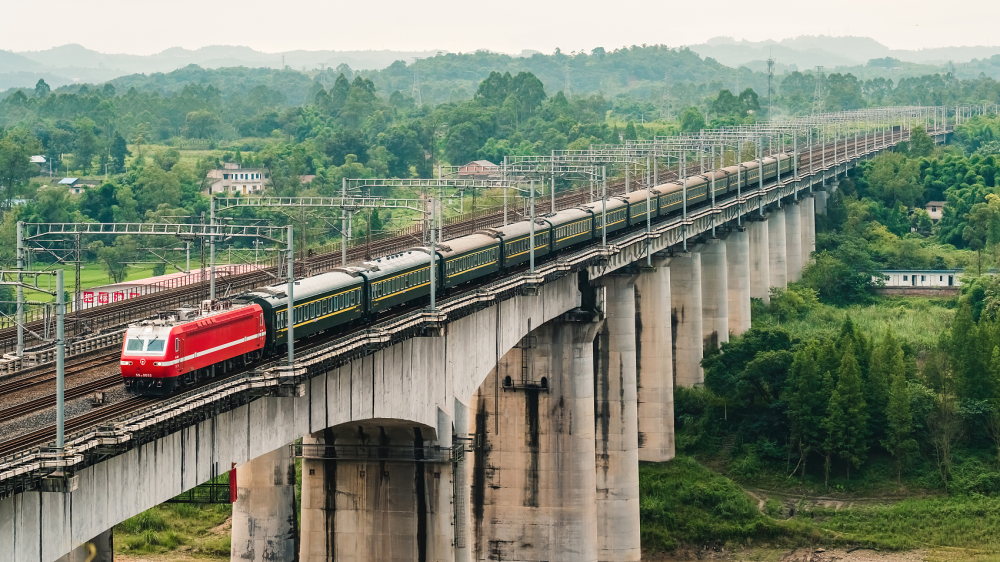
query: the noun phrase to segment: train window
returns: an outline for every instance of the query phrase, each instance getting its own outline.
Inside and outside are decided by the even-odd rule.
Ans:
[[[153,339],[148,342],[147,346],[146,351],[164,351],[165,345],[165,341],[158,339]]]
[[[126,348],[127,351],[142,351],[143,347],[143,341],[139,339],[133,338],[127,341]]]
[[[175,345],[174,346],[174,350],[175,352],[179,352],[179,347],[180,349],[179,343],[179,339],[176,339],[175,337],[174,341]]]

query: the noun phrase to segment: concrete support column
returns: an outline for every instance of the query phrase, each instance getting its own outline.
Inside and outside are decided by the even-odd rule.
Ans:
[[[749,229],[745,226],[738,226],[731,231],[726,239],[727,277],[728,285],[728,328],[730,336],[737,336],[748,330],[751,326],[750,285],[751,270],[750,269],[751,255]]]
[[[750,297],[761,299],[765,304],[769,303],[770,272],[769,247],[769,230],[766,218],[759,217],[746,223],[748,233],[750,253]]]
[[[796,202],[784,207],[786,242],[785,254],[786,260],[787,282],[795,282],[801,279],[802,261],[802,233],[801,206],[800,202]]]
[[[828,193],[824,191],[818,191],[814,193],[815,203],[815,215],[826,215],[826,210],[828,197]]]
[[[785,208],[774,210],[768,214],[767,226],[768,230],[769,288],[776,287],[783,289],[787,287],[786,243],[785,222]]]
[[[114,558],[113,547],[113,530],[109,529],[91,540],[76,548],[69,553],[59,558],[56,562],[113,562]]]
[[[335,544],[334,531],[335,502],[336,496],[334,485],[336,481],[336,461],[332,459],[309,458],[321,450],[329,442],[332,446],[334,441],[332,430],[327,429],[303,437],[304,457],[302,461],[301,527],[300,562],[335,562],[333,547]]]
[[[729,340],[728,287],[728,270],[726,248],[726,243],[720,238],[711,238],[701,247],[702,261],[702,273],[701,277],[702,293],[702,328],[703,348],[706,355],[711,353],[718,349],[720,344]]]
[[[672,356],[672,341],[670,318],[671,303],[670,292],[670,270],[665,259],[661,258],[653,260],[654,269],[642,271],[635,284],[636,302],[637,358],[637,405],[639,461],[664,462],[673,459],[675,455]]]
[[[673,368],[675,386],[691,387],[703,384],[704,376],[701,361],[703,356],[702,289],[701,252],[697,250],[686,252],[678,252],[667,260],[670,268],[671,322]]]
[[[472,476],[473,454],[469,446],[472,436],[471,416],[470,407],[456,398],[454,402],[454,432],[459,444],[464,444],[466,451],[454,468],[455,495],[453,508],[455,515],[455,562],[473,562],[471,513],[473,482]]]
[[[497,560],[591,562],[598,561],[597,490],[595,463],[594,368],[594,338],[604,322],[566,322],[557,320],[538,326],[520,346],[507,352],[474,396],[476,437],[482,446],[476,449],[473,466],[472,513],[474,560]],[[524,376],[535,385],[513,384]],[[509,376],[512,384],[504,385]]]
[[[362,425],[341,426],[322,432],[326,447],[337,444],[337,458],[324,459],[324,477],[325,505],[320,511],[311,497],[318,486],[310,484],[310,499],[306,498],[308,468],[303,462],[303,538],[314,542],[301,548],[316,560],[333,560],[339,562],[370,562],[451,561],[454,556],[452,541],[452,466],[448,463],[406,460],[410,450],[416,459],[427,458],[428,449],[438,444],[432,439],[434,431],[386,420],[386,425],[374,422]],[[322,521],[307,525],[306,515]],[[449,416],[445,415],[443,426],[448,426]],[[333,456],[332,448],[324,456]]]
[[[598,561],[638,561],[641,557],[639,521],[638,438],[636,394],[636,310],[633,277],[624,275],[610,275],[603,278],[605,323],[595,340],[597,370],[595,374],[595,400],[597,543]]]
[[[233,505],[231,551],[231,561],[236,562],[294,562],[296,552],[297,520],[295,506],[295,470],[290,448],[285,446],[265,454],[237,468],[237,500]]]
[[[801,241],[802,268],[804,269],[809,262],[812,252],[815,251],[815,202],[814,197],[810,196],[801,200],[799,207],[800,209],[801,233],[802,234]]]

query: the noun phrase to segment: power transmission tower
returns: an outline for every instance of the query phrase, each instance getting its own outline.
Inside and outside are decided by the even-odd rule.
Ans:
[[[824,77],[823,72],[823,66],[816,66],[815,89],[813,108],[814,115],[818,111],[822,112],[823,88]]]
[[[422,103],[419,80],[419,74],[417,66],[417,61],[421,59],[418,57],[414,57],[414,62],[413,64],[414,70],[413,87],[412,96],[414,99],[417,106],[420,107]]]
[[[768,107],[767,118],[772,120],[772,83],[774,72],[774,59],[770,57],[767,61],[768,83]]]

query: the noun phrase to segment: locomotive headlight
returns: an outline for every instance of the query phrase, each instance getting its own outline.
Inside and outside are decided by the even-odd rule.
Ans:
[[[131,361],[120,361],[120,364],[123,366],[129,366],[133,365],[133,362]]]

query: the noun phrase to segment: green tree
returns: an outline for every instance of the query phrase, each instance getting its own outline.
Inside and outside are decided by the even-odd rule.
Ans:
[[[15,127],[4,132],[0,128],[0,185],[5,203],[5,207],[10,207],[13,198],[19,195],[28,181],[36,172],[36,166],[29,161],[32,155],[41,154],[43,149],[40,142],[27,128]]]
[[[919,202],[923,194],[923,186],[918,182],[919,172],[916,161],[895,152],[887,152],[874,157],[865,174],[870,187],[871,195],[879,199],[888,207],[895,207],[901,205],[912,207]]]
[[[701,112],[695,107],[688,107],[681,113],[681,128],[682,132],[698,132],[705,128],[705,119]]]
[[[986,202],[976,203],[965,217],[967,224],[962,232],[962,237],[968,248],[977,252],[978,275],[982,275],[982,251],[989,245],[995,244],[1000,238],[1000,196],[991,193],[986,196]]]
[[[901,483],[901,475],[903,467],[909,462],[918,451],[917,443],[913,436],[913,421],[910,406],[910,396],[906,381],[906,372],[902,349],[897,349],[890,366],[892,383],[886,415],[888,424],[885,439],[881,441],[882,446],[894,456],[897,470],[897,484]]]
[[[181,198],[181,188],[180,183],[176,175],[165,171],[157,165],[148,165],[143,168],[135,182],[136,198],[142,211],[149,210],[154,210],[162,204],[167,204],[173,207],[179,207]]]
[[[854,352],[853,344],[849,341],[845,346],[835,388],[830,399],[824,426],[827,431],[827,450],[835,452],[845,462],[847,478],[849,479],[851,466],[859,467],[866,459],[868,448],[867,438],[868,422],[867,406],[865,402],[860,368]]]
[[[629,121],[626,126],[624,133],[623,139],[626,141],[631,141],[638,140],[638,136],[636,130],[634,122]]]
[[[127,157],[132,153],[128,150],[126,140],[120,133],[116,131],[112,140],[110,149],[112,168],[115,173],[123,173],[125,170],[125,162]]]
[[[871,414],[869,426],[876,441],[886,434],[887,416],[886,412],[890,397],[890,386],[892,382],[892,368],[897,355],[903,353],[902,348],[891,330],[887,329],[882,341],[872,352],[868,376],[865,387],[865,398]]]
[[[221,124],[221,119],[217,113],[204,109],[188,112],[185,118],[184,135],[190,138],[212,138],[218,136],[218,129]]]
[[[806,474],[809,454],[822,450],[824,413],[829,396],[825,391],[823,377],[820,373],[820,348],[818,342],[812,341],[795,353],[786,384],[787,394],[785,400],[788,404],[788,415],[791,428],[792,438],[798,449],[802,478]]]
[[[912,157],[929,157],[934,152],[934,141],[921,125],[911,128],[911,136],[909,142],[909,152]]]
[[[130,236],[119,236],[111,246],[106,246],[103,241],[99,240],[91,243],[88,248],[97,258],[112,283],[119,283],[125,280],[128,274],[129,267],[128,263],[136,260],[138,249],[136,241]]]
[[[454,165],[462,165],[473,160],[481,144],[481,133],[478,127],[471,123],[465,122],[451,128],[448,133],[445,140],[445,153],[450,163]]]
[[[43,99],[47,97],[51,91],[50,87],[44,80],[40,78],[36,84],[34,91],[34,97],[38,99]]]
[[[93,120],[86,117],[80,117],[73,123],[76,130],[76,136],[74,144],[74,163],[76,168],[86,172],[90,167],[94,157],[100,149],[99,140],[95,132],[96,126]]]

